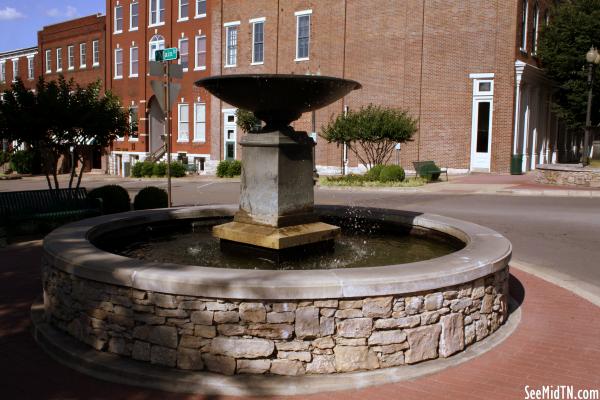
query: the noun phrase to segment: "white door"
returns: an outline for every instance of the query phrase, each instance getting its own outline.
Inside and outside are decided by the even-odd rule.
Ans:
[[[483,81],[475,80],[475,84],[473,100],[472,119],[471,161],[470,168],[473,171],[489,172],[491,167],[492,119],[493,121],[493,94],[493,81]]]
[[[237,127],[236,122],[235,110],[224,110],[223,115],[224,113],[224,142],[224,160],[232,160],[236,159],[236,143]]]

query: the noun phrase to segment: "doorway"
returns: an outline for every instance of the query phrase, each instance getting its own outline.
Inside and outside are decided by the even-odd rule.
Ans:
[[[470,171],[490,172],[491,166],[491,153],[493,110],[493,81],[489,80],[474,80],[474,86],[472,116],[471,160],[470,167]]]
[[[232,160],[236,159],[236,150],[237,122],[235,112],[235,110],[223,110],[224,118],[224,160]]]

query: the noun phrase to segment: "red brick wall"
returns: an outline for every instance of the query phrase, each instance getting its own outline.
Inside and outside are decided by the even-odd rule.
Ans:
[[[35,46],[31,48],[0,53],[0,62],[5,64],[5,80],[0,82],[0,92],[10,89],[13,80],[15,75],[13,69],[13,59],[18,58],[18,70],[19,76],[27,88],[34,88],[36,84],[38,76],[40,75],[39,56],[38,50]],[[33,57],[34,67],[34,74],[32,78],[29,78],[28,73],[28,57]]]

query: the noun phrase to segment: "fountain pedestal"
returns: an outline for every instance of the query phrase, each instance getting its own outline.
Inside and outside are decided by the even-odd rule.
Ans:
[[[339,227],[320,222],[314,213],[313,148],[315,142],[304,132],[296,132],[290,128],[273,131],[246,135],[240,143],[242,147],[242,165],[240,209],[236,214],[233,222],[213,227],[213,234],[224,243],[224,248],[231,246],[227,241],[276,250],[279,250],[333,240],[340,232]]]

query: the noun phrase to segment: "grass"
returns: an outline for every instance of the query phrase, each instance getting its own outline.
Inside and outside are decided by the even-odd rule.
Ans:
[[[417,187],[422,186],[427,182],[425,179],[418,177],[412,177],[408,178],[403,181],[388,182],[372,181],[367,180],[363,175],[357,175],[352,174],[338,177],[321,177],[319,180],[320,185],[324,186],[349,187]]]

